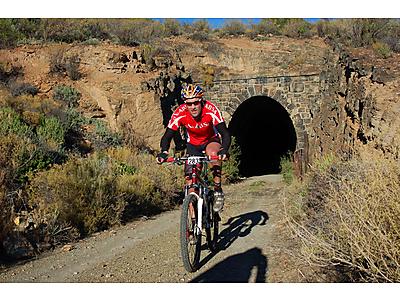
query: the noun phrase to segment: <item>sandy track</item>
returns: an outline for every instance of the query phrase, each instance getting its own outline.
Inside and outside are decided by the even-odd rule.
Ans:
[[[161,214],[153,218],[139,220],[117,228],[100,233],[74,244],[73,250],[66,252],[59,249],[45,254],[35,260],[7,269],[0,274],[0,282],[292,282],[301,281],[296,265],[288,252],[288,240],[282,236],[282,206],[277,196],[284,187],[279,176],[271,175],[250,178],[238,184],[225,187],[226,203],[222,216],[221,236],[219,242],[220,251],[214,255],[206,249],[202,252],[201,267],[196,273],[187,273],[181,263],[179,240],[179,209]]]

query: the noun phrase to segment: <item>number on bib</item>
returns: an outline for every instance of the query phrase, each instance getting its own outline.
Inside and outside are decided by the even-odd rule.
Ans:
[[[201,159],[200,161],[200,157],[188,157],[187,164],[190,165],[195,165],[199,163],[200,163]]]

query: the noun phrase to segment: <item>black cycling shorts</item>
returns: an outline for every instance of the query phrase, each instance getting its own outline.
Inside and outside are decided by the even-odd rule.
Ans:
[[[213,137],[206,143],[205,144],[196,146],[189,143],[186,144],[186,154],[189,155],[202,156],[206,153],[202,153],[205,152],[208,144],[214,142],[221,144],[221,139],[220,141],[219,137]],[[193,166],[188,166],[185,162],[185,176],[189,176],[192,174],[192,170]]]
[[[207,146],[209,144],[212,142],[216,142],[220,144],[222,143],[218,137],[212,137],[207,143],[200,145],[193,145],[189,143],[187,143],[186,154],[192,156],[202,156],[206,153],[204,153]],[[188,165],[185,162],[185,166],[184,170],[185,176],[190,176],[192,171],[192,166]]]

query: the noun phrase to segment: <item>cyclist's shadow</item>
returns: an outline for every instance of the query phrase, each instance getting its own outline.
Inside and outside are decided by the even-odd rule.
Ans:
[[[258,225],[262,226],[266,224],[266,222],[269,218],[268,214],[263,211],[260,210],[256,211],[243,214],[233,217],[229,218],[227,222],[221,225],[230,225],[220,232],[220,237],[218,243],[218,250],[226,250],[234,241],[240,237],[244,237],[251,233],[252,228]]]
[[[217,244],[218,252],[223,251],[230,247],[234,241],[240,237],[244,237],[251,233],[252,228],[258,225],[262,226],[266,224],[266,222],[269,218],[268,214],[263,211],[260,210],[256,211],[243,214],[233,217],[229,218],[227,222],[221,225],[230,225],[221,231],[219,235],[219,239]],[[200,263],[200,267],[204,266],[216,253],[209,253]]]
[[[191,282],[198,283],[233,283],[262,282],[260,283],[266,282],[266,274],[268,270],[268,261],[260,248],[254,247],[242,253],[233,255],[225,259],[206,271],[194,278]]]

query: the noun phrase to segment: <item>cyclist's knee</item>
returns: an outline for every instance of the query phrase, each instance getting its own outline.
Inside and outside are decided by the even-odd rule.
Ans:
[[[214,176],[222,177],[221,176],[221,169],[222,169],[220,165],[214,165],[210,168]]]
[[[206,154],[210,156],[217,156],[219,151],[221,148],[221,144],[220,144],[216,142],[212,142],[208,144],[206,148]]]

